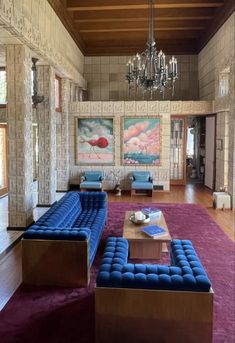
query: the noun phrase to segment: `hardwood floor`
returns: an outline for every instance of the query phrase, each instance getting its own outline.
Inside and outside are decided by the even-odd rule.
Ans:
[[[189,184],[186,186],[172,186],[170,192],[155,192],[152,198],[144,195],[142,196],[130,196],[130,192],[124,193],[120,198],[111,193],[108,194],[108,200],[118,202],[137,202],[168,203],[188,203],[199,204],[206,209],[209,214],[222,229],[232,241],[235,241],[234,232],[234,212],[229,210],[224,211],[220,210],[215,210],[212,206],[212,192],[205,187],[199,184]],[[2,254],[2,258],[0,258],[0,310],[2,309],[20,284],[22,279],[21,270],[21,244],[17,243],[13,249],[6,254]],[[0,223],[0,227],[3,232],[4,226],[3,224],[7,222],[7,217],[8,215],[7,208],[1,210],[1,198],[0,203],[0,212],[1,216]],[[37,208],[36,211],[35,220],[43,214],[46,209],[39,213]]]
[[[144,195],[142,196],[130,196],[129,192],[124,193],[120,198],[112,194],[109,194],[109,201],[139,202],[168,203],[188,203],[199,204],[206,209],[208,213],[227,235],[235,243],[235,212],[230,210],[217,210],[213,208],[213,202],[212,191],[200,184],[188,184],[185,186],[171,186],[171,192],[154,192],[152,198]]]

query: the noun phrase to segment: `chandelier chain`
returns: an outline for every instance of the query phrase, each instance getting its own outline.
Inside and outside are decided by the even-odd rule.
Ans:
[[[166,57],[162,50],[158,52],[156,48],[156,43],[154,37],[154,0],[149,0],[149,28],[147,46],[146,50],[140,54],[138,52],[127,64],[127,70],[126,79],[128,82],[129,90],[134,89],[136,93],[136,90],[140,88],[145,92],[150,91],[151,99],[154,92],[158,91],[164,95],[164,91],[166,87],[171,87],[173,96],[174,90],[174,83],[178,77],[177,66],[177,60],[173,55],[169,61],[169,68],[166,62]]]

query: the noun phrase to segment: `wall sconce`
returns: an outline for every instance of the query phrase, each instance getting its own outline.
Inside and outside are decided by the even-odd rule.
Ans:
[[[32,97],[33,107],[36,108],[37,104],[43,102],[44,100],[44,96],[39,96],[37,93],[37,73],[36,64],[38,60],[37,58],[32,58],[32,63],[33,63],[32,67],[33,75],[33,93]]]

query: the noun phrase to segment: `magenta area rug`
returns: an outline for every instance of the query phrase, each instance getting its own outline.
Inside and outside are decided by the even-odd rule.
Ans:
[[[0,343],[64,343],[94,343],[94,289],[95,281],[106,238],[110,236],[121,236],[124,218],[124,211],[129,210],[137,210],[147,206],[160,208],[163,212],[172,237],[182,239],[190,239],[194,246],[206,270],[211,281],[215,295],[214,300],[214,320],[213,343],[234,343],[235,339],[234,332],[234,245],[200,205],[182,204],[121,203],[122,202],[109,203],[107,224],[91,271],[91,282],[88,288],[78,289],[38,287],[27,288],[22,286],[18,289],[10,301],[0,313]],[[166,253],[162,262],[167,262],[169,258]]]

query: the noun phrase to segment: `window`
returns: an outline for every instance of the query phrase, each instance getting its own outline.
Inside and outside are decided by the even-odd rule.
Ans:
[[[55,109],[57,112],[61,112],[61,78],[56,75],[55,80]]]
[[[187,131],[187,148],[186,153],[188,158],[193,158],[194,156],[194,134],[195,130],[192,128],[188,128]]]
[[[5,68],[0,67],[0,106],[6,104],[7,87],[6,80],[6,73]]]

